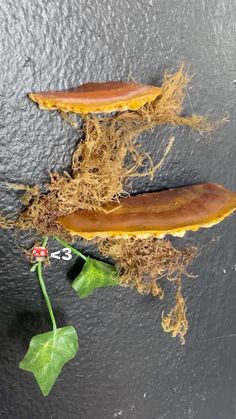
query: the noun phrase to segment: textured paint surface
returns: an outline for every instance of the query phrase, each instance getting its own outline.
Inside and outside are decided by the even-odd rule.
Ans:
[[[170,135],[175,135],[175,145],[165,164],[152,181],[143,177],[127,185],[127,191],[140,192],[206,181],[220,183],[236,191],[235,142],[236,76],[235,70],[236,56],[235,42],[236,20],[236,0],[201,0],[197,1],[149,0],[106,1],[102,0],[18,0],[8,0],[0,3],[1,38],[0,43],[1,92],[0,135],[1,146],[0,169],[1,190],[0,194],[1,210],[15,212],[20,209],[19,192],[7,190],[5,181],[43,185],[48,179],[49,171],[67,169],[78,135],[55,113],[42,112],[26,98],[26,93],[33,90],[64,89],[89,81],[126,80],[130,71],[138,82],[159,85],[165,68],[176,70],[183,59],[194,76],[189,92],[190,99],[186,102],[185,112],[207,113],[211,117],[217,118],[228,112],[231,121],[206,140],[187,128],[162,128],[142,136],[143,148],[154,155],[157,161]],[[0,417],[14,419],[50,418],[59,419],[110,419],[117,418],[140,419],[234,419],[236,415],[236,259],[235,215],[213,228],[188,235],[185,239],[176,241],[184,245],[196,243],[202,247],[201,255],[192,267],[192,272],[199,275],[198,279],[185,281],[184,290],[187,300],[190,331],[185,346],[163,333],[160,324],[161,311],[170,307],[174,300],[169,284],[165,284],[166,300],[160,303],[156,298],[138,296],[136,292],[118,288],[100,289],[87,300],[79,300],[66,276],[73,263],[53,261],[47,272],[46,281],[60,324],[73,324],[80,335],[80,354],[67,365],[49,397],[44,399],[32,377],[17,368],[33,334],[49,330],[49,323],[36,280],[29,272],[29,266],[19,247],[28,238],[23,234],[16,236],[10,232],[1,232],[0,322],[1,326],[0,365]],[[51,244],[52,250],[58,250],[57,244]]]

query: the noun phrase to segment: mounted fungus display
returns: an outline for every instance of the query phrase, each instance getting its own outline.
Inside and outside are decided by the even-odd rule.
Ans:
[[[177,249],[166,236],[184,236],[187,231],[197,231],[200,227],[208,228],[221,221],[236,209],[236,194],[220,185],[208,183],[181,187],[167,190],[130,196],[132,190],[126,191],[127,180],[137,176],[149,176],[152,181],[156,171],[160,169],[171,150],[175,139],[171,137],[158,163],[154,163],[149,153],[140,151],[136,138],[140,134],[161,124],[185,124],[199,131],[209,132],[217,126],[200,115],[182,116],[181,111],[189,78],[182,67],[173,75],[165,74],[162,87],[116,81],[103,83],[88,83],[67,91],[50,91],[30,93],[29,97],[42,109],[57,110],[62,114],[69,113],[79,114],[82,120],[83,137],[79,142],[73,154],[70,172],[51,173],[49,182],[43,194],[37,186],[10,185],[14,189],[26,190],[22,199],[24,208],[16,220],[8,214],[0,218],[0,227],[34,231],[43,241],[26,252],[33,264],[31,271],[37,273],[40,286],[48,308],[53,330],[33,337],[28,350],[20,365],[22,369],[33,373],[44,395],[49,393],[63,365],[75,356],[78,350],[78,336],[73,326],[58,328],[43,277],[43,268],[48,263],[48,237],[53,238],[70,252],[83,259],[83,268],[74,279],[72,287],[81,298],[87,297],[98,288],[119,285],[133,288],[142,294],[149,294],[163,298],[164,294],[161,284],[165,277],[173,286],[176,296],[176,305],[166,314],[162,312],[161,321],[163,329],[174,337],[179,336],[182,344],[188,329],[186,306],[182,289],[182,278],[191,276],[187,268],[199,251],[195,246]],[[93,241],[102,258],[111,258],[114,264],[86,256],[72,244],[76,237],[82,238],[88,246]]]

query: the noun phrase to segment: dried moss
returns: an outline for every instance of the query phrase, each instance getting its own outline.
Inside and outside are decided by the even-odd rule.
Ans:
[[[116,263],[120,272],[120,284],[126,286],[137,289],[138,292],[143,295],[148,294],[159,297],[160,299],[164,299],[164,293],[160,285],[161,280],[165,278],[172,283],[174,287],[177,287],[176,298],[176,305],[167,316],[162,315],[162,324],[164,331],[169,332],[174,336],[179,336],[183,344],[184,337],[188,329],[188,323],[186,317],[186,309],[185,302],[181,293],[181,281],[183,276],[190,276],[186,269],[198,252],[195,247],[183,250],[179,250],[174,247],[169,240],[162,240],[152,237],[145,239],[137,239],[133,238],[127,239],[101,239],[97,240],[100,252],[107,257],[111,257]]]
[[[180,336],[181,345],[185,343],[185,336],[188,330],[188,321],[186,315],[186,310],[187,310],[185,301],[182,294],[181,287],[179,287],[176,292],[176,303],[174,307],[170,311],[166,316],[163,311],[162,316],[162,327],[165,332],[171,333],[172,337]]]
[[[161,278],[166,277],[169,281],[174,282],[180,281],[183,274],[187,275],[186,268],[191,262],[194,257],[198,253],[195,247],[185,250],[178,250],[173,246],[169,240],[163,240],[151,236],[145,239],[139,239],[132,237],[128,239],[124,238],[109,238],[96,240],[102,255],[112,257],[116,262],[121,273],[120,278],[120,283],[125,286],[136,288],[139,293],[157,295],[162,299],[164,294],[159,285],[156,285]]]

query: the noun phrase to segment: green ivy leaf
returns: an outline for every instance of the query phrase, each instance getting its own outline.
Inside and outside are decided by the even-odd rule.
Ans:
[[[93,292],[96,288],[115,285],[119,284],[118,277],[118,273],[116,269],[113,265],[88,257],[80,274],[76,277],[72,284],[72,286],[79,295],[82,298],[86,297]]]
[[[53,331],[37,335],[31,339],[29,349],[20,363],[19,367],[22,369],[33,373],[44,396],[48,395],[64,365],[75,356],[78,350],[78,337],[76,331],[73,326],[66,326]]]

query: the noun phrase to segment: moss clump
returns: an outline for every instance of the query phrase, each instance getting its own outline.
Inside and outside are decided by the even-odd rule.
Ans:
[[[165,332],[171,333],[172,337],[180,336],[181,345],[185,343],[185,336],[188,330],[188,321],[186,315],[186,311],[187,309],[186,304],[181,291],[181,286],[179,286],[176,292],[176,303],[174,307],[170,311],[166,316],[163,311],[162,316],[162,327]]]
[[[150,294],[154,296],[158,296],[161,300],[165,296],[160,284],[162,279],[165,278],[171,282],[176,289],[176,303],[175,307],[171,309],[170,313],[162,317],[162,324],[164,331],[169,332],[174,336],[179,336],[183,344],[184,342],[184,337],[188,329],[188,324],[186,316],[186,306],[181,291],[181,283],[183,275],[190,276],[187,271],[187,267],[198,253],[197,249],[194,247],[187,249],[179,250],[174,247],[169,240],[162,240],[152,237],[145,239],[137,239],[133,238],[127,239],[98,239],[98,244],[100,252],[106,257],[110,257],[115,261],[120,272],[120,285],[136,288],[140,294]]]

